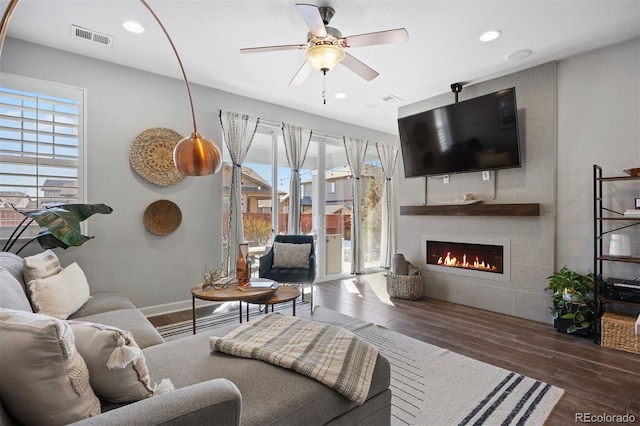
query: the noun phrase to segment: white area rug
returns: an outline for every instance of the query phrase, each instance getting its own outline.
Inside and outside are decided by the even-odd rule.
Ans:
[[[542,425],[563,393],[562,389],[504,369],[484,363],[360,320],[318,306],[312,319],[347,328],[364,340],[376,346],[391,363],[392,425]],[[191,335],[191,321],[159,328],[159,332],[171,340]],[[211,320],[216,315],[198,320],[199,329],[213,330],[220,325],[227,326],[231,323]],[[298,316],[311,320],[308,305],[298,311]],[[233,313],[231,321],[237,321],[237,313]],[[204,326],[208,320],[212,327]]]

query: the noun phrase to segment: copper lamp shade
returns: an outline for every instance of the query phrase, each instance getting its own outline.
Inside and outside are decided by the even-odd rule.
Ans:
[[[182,139],[175,147],[173,153],[173,159],[176,167],[182,174],[190,176],[200,176],[217,173],[220,170],[222,162],[220,151],[214,142],[202,137],[198,132],[193,132],[190,137]]]

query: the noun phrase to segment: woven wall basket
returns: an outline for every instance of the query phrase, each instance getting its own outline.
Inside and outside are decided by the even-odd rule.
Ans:
[[[145,210],[143,217],[144,227],[150,232],[156,235],[163,236],[167,235],[175,231],[182,221],[182,216],[180,208],[174,203],[168,200],[159,200],[150,204]]]
[[[389,273],[387,277],[387,281],[386,285],[388,294],[392,297],[401,299],[414,300],[420,299],[423,294],[423,288],[422,277],[420,273],[417,275],[397,275]]]
[[[152,183],[162,186],[166,186],[174,184],[183,180],[184,176],[175,166],[173,160],[173,151],[175,146],[183,137],[173,130],[165,128],[151,128],[140,133],[135,139],[132,144],[130,154],[130,163],[133,169],[142,177]]]

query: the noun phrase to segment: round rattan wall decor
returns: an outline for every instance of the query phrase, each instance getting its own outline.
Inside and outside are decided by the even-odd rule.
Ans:
[[[182,214],[180,208],[174,203],[168,200],[159,200],[150,204],[145,210],[143,217],[144,227],[150,232],[156,235],[163,236],[170,234],[176,230],[182,221]]]
[[[132,144],[130,154],[130,163],[133,169],[141,176],[150,182],[162,186],[166,186],[174,184],[182,180],[184,176],[175,166],[173,160],[173,151],[175,146],[183,137],[173,130],[165,128],[151,128],[140,133],[135,139]]]

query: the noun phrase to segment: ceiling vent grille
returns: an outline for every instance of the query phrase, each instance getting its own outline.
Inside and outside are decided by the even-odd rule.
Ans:
[[[113,37],[109,35],[74,25],[71,25],[71,31],[73,36],[79,38],[94,42],[101,44],[105,46],[112,46]]]
[[[390,94],[382,98],[382,101],[389,102],[398,103],[402,101],[402,99],[392,94]]]

